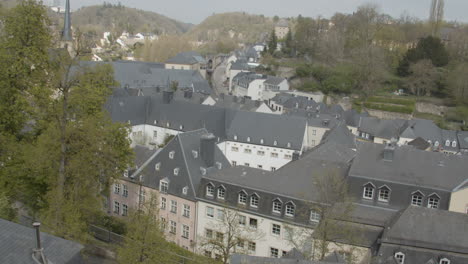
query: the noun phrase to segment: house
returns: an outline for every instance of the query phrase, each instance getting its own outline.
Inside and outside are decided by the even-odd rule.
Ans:
[[[456,205],[463,206],[468,203],[468,196],[461,184],[467,181],[466,166],[468,158],[454,155],[446,155],[442,153],[422,151],[409,146],[397,146],[394,141],[385,145],[361,142],[359,146],[357,153],[349,171],[348,182],[352,196],[361,204],[401,210],[411,205],[446,210]],[[462,191],[456,196],[457,190]]]
[[[229,67],[229,69],[227,69],[228,73],[227,75],[229,79],[229,85],[228,87],[231,91],[232,87],[232,81],[236,75],[242,72],[249,72],[251,69],[246,60],[240,59],[238,59],[238,60],[228,65]]]
[[[210,96],[205,99],[202,104],[209,105],[226,108],[247,111],[257,112],[273,114],[277,114],[277,112],[273,111],[265,102],[261,101],[255,101],[248,98],[242,97],[240,98],[236,96],[229,95],[223,94],[218,97]]]
[[[126,216],[129,208],[138,209],[140,204],[150,197],[153,192],[160,200],[159,216],[166,234],[167,239],[188,250],[194,251],[197,238],[197,210],[196,193],[202,176],[214,170],[220,170],[231,166],[216,144],[216,138],[205,129],[197,130],[176,135],[164,148],[156,151],[136,149],[136,157],[140,159],[140,163],[144,160],[143,164],[133,171],[129,171],[117,182],[113,186],[114,191],[111,195],[110,203],[113,207],[112,214]]]
[[[289,32],[289,30],[290,30],[288,21],[284,19],[281,19],[275,26],[275,34],[278,39],[284,39]]]
[[[289,85],[286,79],[282,78],[258,74],[250,72],[239,72],[232,80],[232,91],[234,95],[238,96],[243,97],[247,96],[253,100],[266,100],[274,96],[273,92],[278,91],[285,91],[289,89]]]
[[[468,215],[439,210],[433,210],[421,207],[409,206],[394,216],[390,223],[386,227],[381,239],[379,241],[379,248],[375,264],[399,263],[401,264],[424,263],[445,264],[468,263]]]
[[[399,139],[402,133],[408,126],[408,121],[400,119],[391,120],[387,120],[371,117],[361,117],[358,129],[358,138],[361,140],[384,144],[392,139]]]
[[[198,52],[192,51],[187,52],[183,52],[176,55],[176,56],[169,59],[165,62],[165,69],[170,69],[191,70],[198,71],[206,79],[206,71],[207,63],[205,59]]]
[[[28,227],[2,219],[0,219],[0,263],[12,263],[33,264],[42,263],[42,258],[44,258],[50,263],[84,264],[85,262],[82,252],[84,246],[78,243],[64,239],[39,231],[39,224],[32,227]],[[38,248],[38,242],[40,242],[40,248]]]
[[[355,110],[355,109],[351,109],[346,111],[343,113],[344,122],[345,121],[348,128],[353,134],[357,136],[359,135],[358,130],[361,120],[362,117],[369,117],[369,114],[366,112],[360,113]]]
[[[468,155],[468,132],[466,131],[459,131],[457,135],[460,149],[460,153],[464,155]]]
[[[316,109],[318,105],[314,100],[307,97],[301,96],[295,96],[294,94],[283,92],[277,94],[272,98],[268,99],[268,105],[273,109],[281,113],[286,113],[288,110],[296,108],[297,109],[306,109],[304,110],[312,109]]]

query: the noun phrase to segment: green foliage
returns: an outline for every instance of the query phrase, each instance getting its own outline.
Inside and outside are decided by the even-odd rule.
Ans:
[[[300,65],[296,70],[297,76],[302,78],[309,77],[313,77],[316,82],[313,86],[310,82],[306,85],[298,88],[305,91],[308,90],[319,90],[325,93],[342,93],[347,94],[351,93],[356,86],[355,75],[354,69],[348,65],[342,64],[337,67],[333,68],[321,65],[316,66],[308,65]]]
[[[384,111],[400,113],[407,114],[412,114],[414,110],[414,108],[409,106],[404,106],[392,105],[382,104],[366,102],[364,104],[365,108],[379,110]]]
[[[371,97],[366,100],[366,101],[370,103],[381,103],[394,104],[406,106],[415,107],[415,101],[413,100],[396,98],[382,97]]]
[[[416,47],[408,50],[406,54],[401,61],[398,67],[397,71],[400,76],[408,76],[411,74],[410,65],[418,62],[422,60],[430,60],[435,67],[441,67],[446,66],[449,62],[449,55],[445,47],[440,39],[432,36],[430,36],[421,39]]]
[[[268,52],[273,55],[276,52],[278,41],[277,37],[275,33],[275,30],[273,30],[270,35],[270,38],[267,45],[268,47]]]

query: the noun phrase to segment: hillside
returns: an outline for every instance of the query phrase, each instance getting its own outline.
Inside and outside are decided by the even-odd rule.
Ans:
[[[263,38],[273,30],[274,26],[273,20],[262,15],[253,15],[241,12],[235,12],[233,13],[229,13],[215,14],[207,18],[200,24],[193,27],[187,34],[192,39],[200,41],[216,41],[227,38],[234,39],[245,42],[254,42]]]
[[[78,27],[81,31],[86,32],[94,33],[100,36],[106,31],[112,31],[118,33],[125,31],[132,33],[136,33],[140,32],[160,34],[181,34],[189,30],[193,26],[190,24],[184,23],[153,12],[145,11],[127,7],[107,4],[108,5],[90,6],[81,8],[72,14],[72,23],[74,27]]]

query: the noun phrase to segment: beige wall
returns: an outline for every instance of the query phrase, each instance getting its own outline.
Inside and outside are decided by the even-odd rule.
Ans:
[[[278,39],[282,39],[285,38],[289,31],[289,28],[287,27],[275,27],[275,33]]]
[[[197,70],[199,69],[199,65],[197,64],[193,65],[177,64],[165,64],[165,69],[172,69],[189,70]]]
[[[468,188],[465,188],[453,193],[452,193],[449,207],[449,211],[464,213],[468,213]]]

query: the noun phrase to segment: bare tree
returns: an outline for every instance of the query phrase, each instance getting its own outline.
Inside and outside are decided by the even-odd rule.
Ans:
[[[247,254],[249,250],[249,243],[251,243],[262,238],[265,235],[255,227],[250,225],[250,223],[246,223],[246,217],[241,215],[237,209],[232,209],[224,206],[223,209],[218,210],[216,217],[218,219],[213,221],[212,229],[206,230],[204,236],[199,237],[199,248],[217,254],[221,255],[221,260],[224,264],[228,263],[230,257],[232,253],[242,253]]]

